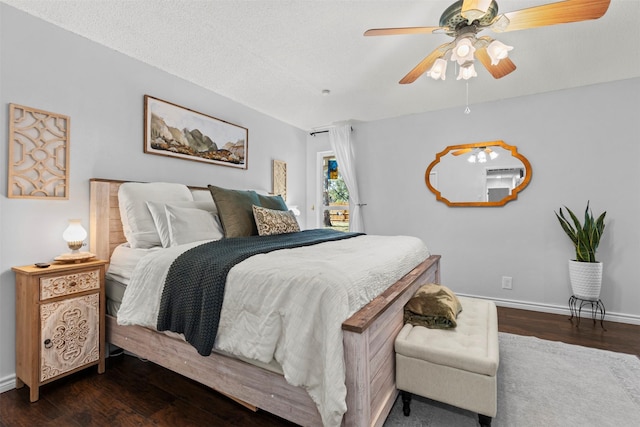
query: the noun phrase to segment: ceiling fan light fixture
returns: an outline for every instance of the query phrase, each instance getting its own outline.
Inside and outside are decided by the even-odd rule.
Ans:
[[[490,150],[489,151],[489,156],[491,160],[495,160],[499,155],[496,151]]]
[[[364,36],[411,34],[445,34],[454,38],[453,42],[443,44],[432,51],[405,76],[398,83],[403,84],[413,83],[429,69],[432,73],[431,78],[445,80],[434,63],[436,59],[442,58],[456,61],[461,68],[458,78],[467,80],[476,75],[473,65],[477,48],[478,60],[495,79],[500,79],[516,70],[516,66],[508,57],[508,53],[513,47],[505,45],[486,36],[477,37],[478,33],[487,29],[497,32],[515,31],[547,26],[592,20],[601,18],[608,10],[611,0],[547,0],[547,3],[499,14],[497,0],[457,0],[442,12],[438,27],[409,27],[372,29],[365,31]]]
[[[475,154],[471,154],[467,159],[468,162],[471,163],[476,163],[476,161],[477,159]]]
[[[491,60],[491,65],[497,65],[501,59],[504,59],[508,57],[509,51],[513,50],[513,46],[509,46],[497,40],[493,40],[487,47],[487,52]]]
[[[458,40],[457,41],[455,46],[452,50],[451,59],[453,61],[457,61],[459,65],[463,65],[465,63],[469,61],[473,61],[476,49],[473,44],[471,39],[468,37],[463,37]]]
[[[457,77],[457,80],[462,80],[460,79],[468,80],[473,77],[476,77],[477,75],[474,64],[472,61],[468,61],[463,64],[460,68],[459,73]]]
[[[487,162],[487,157],[485,152],[483,151],[479,151],[477,155],[477,159],[479,163],[483,163]]]
[[[435,60],[434,64],[431,68],[427,73],[427,77],[428,76],[435,80],[445,80],[446,78],[447,61],[441,58]]]

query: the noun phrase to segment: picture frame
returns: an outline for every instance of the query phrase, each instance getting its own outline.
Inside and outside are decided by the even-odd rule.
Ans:
[[[225,121],[149,95],[144,95],[144,153],[160,155],[226,166],[241,169],[247,169],[248,139],[248,129],[244,127]]]

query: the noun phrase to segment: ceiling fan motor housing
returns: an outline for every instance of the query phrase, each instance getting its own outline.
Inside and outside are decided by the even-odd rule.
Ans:
[[[477,18],[470,22],[461,14],[463,2],[463,0],[459,0],[447,8],[440,17],[439,27],[448,28],[450,32],[454,34],[461,29],[470,25],[474,25],[481,27],[485,27],[491,25],[494,19],[498,14],[498,6],[497,1],[493,0],[489,6],[485,14]]]

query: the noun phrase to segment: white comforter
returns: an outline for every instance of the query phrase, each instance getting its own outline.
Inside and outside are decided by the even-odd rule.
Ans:
[[[228,274],[223,305],[215,347],[226,352],[267,363],[274,359],[280,364],[287,381],[293,385],[304,387],[317,405],[325,426],[339,426],[346,409],[345,372],[341,323],[403,276],[430,254],[421,239],[405,236],[384,236],[364,235],[358,237],[299,248],[281,250],[251,257],[232,268]],[[118,323],[122,325],[140,325],[155,329],[164,280],[172,261],[180,254],[200,242],[157,251],[146,256],[135,267],[118,313]]]

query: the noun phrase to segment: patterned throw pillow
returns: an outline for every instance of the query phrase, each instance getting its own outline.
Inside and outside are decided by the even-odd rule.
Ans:
[[[259,235],[262,236],[299,232],[300,228],[293,212],[269,209],[254,205],[252,208]]]

